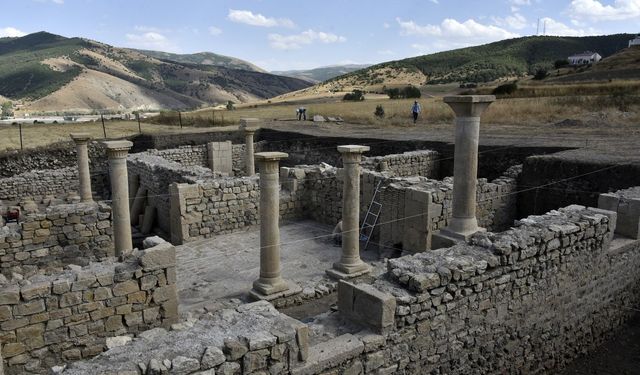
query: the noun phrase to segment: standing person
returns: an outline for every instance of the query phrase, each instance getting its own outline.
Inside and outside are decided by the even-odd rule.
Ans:
[[[413,117],[413,121],[415,125],[416,124],[418,117],[418,116],[421,111],[421,105],[416,101],[414,101],[414,103],[411,109]]]

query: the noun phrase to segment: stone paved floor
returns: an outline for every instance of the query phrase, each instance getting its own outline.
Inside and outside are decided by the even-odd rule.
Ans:
[[[259,277],[259,227],[252,227],[240,232],[217,236],[213,238],[189,243],[176,247],[177,257],[178,290],[180,302],[180,309],[182,313],[203,307],[214,309],[239,303],[246,300],[246,294],[251,288],[253,281]],[[333,246],[330,235],[333,228],[313,221],[300,221],[281,224],[281,256],[283,277],[302,286],[320,282],[325,275],[325,270],[340,258],[341,248]],[[362,252],[362,256],[365,261],[377,260],[377,251]]]

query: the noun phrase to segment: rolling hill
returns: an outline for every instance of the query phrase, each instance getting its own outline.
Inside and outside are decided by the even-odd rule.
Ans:
[[[246,70],[266,73],[266,71],[249,62],[236,58],[217,54],[209,52],[203,52],[191,54],[177,54],[159,51],[141,50],[136,50],[136,51],[153,58],[166,61],[190,64],[196,64],[217,66],[226,68]],[[289,76],[285,74],[278,74],[280,75]],[[272,72],[273,75],[278,73]]]
[[[378,64],[331,79],[319,85],[304,90],[305,92],[332,91],[349,91],[354,88],[377,91],[386,86],[417,85],[465,82],[490,82],[498,79],[520,77],[532,74],[538,69],[543,68],[551,69],[556,60],[565,59],[572,54],[589,50],[595,51],[607,57],[626,47],[629,39],[633,38],[633,34],[616,34],[603,36],[575,37],[532,36],[505,40],[484,45],[459,49]]]
[[[161,60],[135,50],[113,47],[109,45],[81,38],[68,38],[44,32],[40,32],[17,38],[0,38],[0,95],[12,100],[24,101],[26,111],[81,111],[97,109],[121,110],[128,109],[138,109],[191,108],[219,103],[234,102],[247,102],[267,98],[308,87],[309,83],[303,80],[256,71],[255,67],[249,70],[236,68],[249,68],[253,66],[232,58],[223,64],[219,58],[217,66],[209,61],[214,54],[179,55],[167,56]]]
[[[593,81],[605,81],[613,79],[631,79],[636,80],[640,79],[640,46],[634,46],[621,51],[603,59],[598,63],[588,67],[566,68],[558,70],[555,77],[553,72],[545,81],[550,82],[567,83]]]
[[[309,81],[315,83],[322,82],[338,76],[369,67],[371,64],[350,64],[346,65],[337,65],[322,67],[306,70],[273,71],[270,73],[279,75],[297,78]]]

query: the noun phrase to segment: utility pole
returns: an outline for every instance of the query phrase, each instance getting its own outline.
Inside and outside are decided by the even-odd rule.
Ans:
[[[179,110],[178,112],[179,120],[180,127],[182,130],[183,126],[181,117],[181,113]]]
[[[136,113],[136,118],[138,123],[139,131],[140,135],[142,133],[141,128],[140,116],[139,113]]]
[[[20,121],[19,126],[19,130],[20,140],[21,150],[23,150],[23,137],[22,128],[22,124]]]
[[[101,112],[101,119],[103,130],[104,138],[106,139],[107,137],[105,124],[103,115]]]
[[[539,34],[540,24],[540,19],[538,16],[537,23],[536,36],[540,35]]]

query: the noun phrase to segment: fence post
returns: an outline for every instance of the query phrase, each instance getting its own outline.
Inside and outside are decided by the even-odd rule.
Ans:
[[[182,130],[183,126],[181,116],[181,112],[179,111],[178,110],[179,120],[180,127]]]
[[[22,123],[19,123],[19,130],[20,140],[21,150],[23,150],[23,136],[22,127]]]
[[[215,126],[215,112],[216,111],[212,110],[213,126]]]
[[[141,128],[140,116],[139,113],[136,113],[136,117],[138,124],[139,129],[139,133],[142,133]]]
[[[104,138],[106,139],[107,137],[105,124],[103,114],[101,114],[101,119],[103,130]]]

